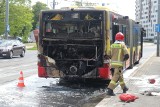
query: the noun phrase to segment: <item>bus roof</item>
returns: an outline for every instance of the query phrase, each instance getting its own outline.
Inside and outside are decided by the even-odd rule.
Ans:
[[[76,6],[72,6],[70,7],[63,7],[60,9],[54,9],[54,12],[55,11],[59,11],[63,10],[66,11],[71,9],[80,10],[100,10],[109,11],[113,12],[118,13],[118,12],[109,8],[105,6],[84,6],[80,7],[82,6],[78,7]],[[45,11],[53,11],[53,10],[42,10]]]

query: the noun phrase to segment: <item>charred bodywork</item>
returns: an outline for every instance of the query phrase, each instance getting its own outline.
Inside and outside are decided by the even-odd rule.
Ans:
[[[99,76],[98,72],[98,68],[102,67],[104,58],[103,59],[105,46],[104,47],[105,41],[105,23],[104,17],[106,13],[105,14],[105,11],[96,10],[98,11],[92,10],[86,10],[88,11],[80,10],[72,10],[68,11],[62,10],[64,11],[54,11],[42,12],[40,25],[39,46],[39,54],[38,56],[39,60],[39,64],[45,68],[46,73],[46,77],[70,77],[91,78],[96,78]]]

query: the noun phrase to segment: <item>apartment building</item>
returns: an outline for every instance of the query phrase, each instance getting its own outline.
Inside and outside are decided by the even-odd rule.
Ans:
[[[146,36],[142,38],[145,40],[153,40],[156,35],[157,37],[157,32],[155,32],[155,24],[157,24],[158,16],[158,0],[136,0],[136,4],[135,8],[136,6],[135,12],[136,10],[135,14],[136,18],[135,16],[136,21],[139,21],[142,25],[146,31]]]

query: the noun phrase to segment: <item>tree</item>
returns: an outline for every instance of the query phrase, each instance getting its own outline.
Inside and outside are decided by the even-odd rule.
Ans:
[[[75,1],[75,5],[79,7],[82,6],[82,3],[78,1]]]
[[[0,3],[0,35],[4,33],[5,27],[5,13],[4,15],[5,11],[5,0],[1,0]]]
[[[10,30],[9,34],[12,36],[20,36],[25,40],[27,40],[27,37],[32,28],[32,21],[33,23],[32,19],[33,15],[31,8],[31,0],[9,0],[9,20]],[[0,3],[0,21],[1,19],[0,24],[0,34],[4,34],[5,28],[5,1],[7,0],[1,0]]]
[[[31,24],[33,25],[33,29],[34,29],[38,26],[39,20],[39,15],[41,10],[48,10],[49,9],[46,4],[40,2],[36,2],[36,4],[32,6],[32,10],[34,15],[33,20],[35,21]]]
[[[25,7],[27,6],[18,5],[10,4],[10,8],[13,8],[10,11],[10,15],[9,19],[11,20],[9,20],[10,26],[10,35],[16,36],[20,36],[24,39],[22,40],[27,40],[29,32],[30,32],[32,28],[32,24],[33,20],[32,22],[33,14],[31,8]]]

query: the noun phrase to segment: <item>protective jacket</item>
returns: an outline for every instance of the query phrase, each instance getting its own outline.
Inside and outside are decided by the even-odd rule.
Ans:
[[[123,67],[123,62],[129,58],[129,53],[127,48],[125,44],[123,43],[125,42],[119,41],[115,41],[115,43],[111,45],[111,49],[110,53],[111,59],[111,68],[114,68]]]

